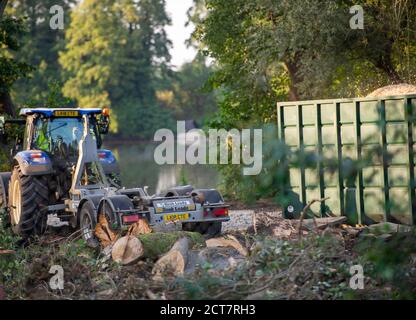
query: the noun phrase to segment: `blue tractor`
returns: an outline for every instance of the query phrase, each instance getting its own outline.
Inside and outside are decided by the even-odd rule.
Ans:
[[[25,119],[17,120],[0,120],[0,136],[4,136],[6,123],[18,123],[24,125],[24,136],[16,146],[10,172],[0,173],[0,207],[5,207],[9,211],[10,223],[14,232],[24,238],[42,234],[47,226],[47,218],[49,214],[56,214],[62,221],[67,221],[72,227],[81,229],[83,238],[91,245],[98,245],[93,232],[101,214],[113,229],[124,229],[141,219],[146,219],[151,224],[181,221],[184,230],[201,232],[209,237],[220,234],[222,222],[229,220],[228,209],[218,191],[207,189],[195,189],[190,186],[172,188],[162,195],[149,195],[146,188],[125,189],[121,187],[117,162],[111,151],[102,149],[102,135],[108,133],[109,123],[109,109],[59,109],[37,108],[35,109],[22,109],[20,114]]]

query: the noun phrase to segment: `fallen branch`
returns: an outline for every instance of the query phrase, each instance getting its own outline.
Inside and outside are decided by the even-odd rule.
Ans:
[[[317,202],[321,203],[329,199],[329,197],[325,198],[319,199],[314,199],[307,204],[302,211],[300,218],[299,225],[298,234],[300,240],[302,237],[302,225],[304,217],[313,204]],[[313,219],[316,230],[318,230],[318,226],[317,224],[315,215],[313,215]]]
[[[0,249],[0,255],[10,255],[15,254],[15,251],[13,250]]]

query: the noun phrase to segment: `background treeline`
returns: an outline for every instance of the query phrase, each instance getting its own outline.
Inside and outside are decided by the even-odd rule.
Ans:
[[[350,19],[354,16],[348,11],[358,2],[347,0],[196,0],[196,5],[191,12],[191,19],[198,27],[192,38],[219,64],[219,69],[211,79],[212,88],[224,88],[223,94],[219,102],[221,114],[219,118],[223,124],[235,125],[239,122],[256,119],[261,122],[269,122],[271,117],[275,117],[275,101],[290,100],[363,96],[384,85],[403,82],[416,83],[416,2],[411,0],[365,0],[358,3],[364,8],[364,30],[354,30],[350,28]]]
[[[190,18],[197,26],[192,39],[208,55],[217,62],[218,68],[209,81],[210,88],[222,92],[218,97],[219,112],[210,125],[225,128],[265,128],[263,138],[263,172],[257,176],[243,176],[238,166],[219,166],[223,176],[223,191],[226,196],[254,201],[259,198],[272,197],[279,203],[283,203],[278,188],[287,177],[287,162],[293,157],[292,150],[277,141],[276,120],[276,101],[301,100],[365,96],[381,86],[406,82],[416,84],[416,2],[411,0],[365,0],[358,3],[364,8],[364,29],[351,30],[350,20],[353,16],[349,9],[358,2],[346,0],[195,0],[195,6],[190,12]],[[307,164],[316,167],[316,162]]]
[[[202,55],[198,55],[192,63],[187,63],[177,70],[172,67],[169,50],[172,45],[164,30],[171,22],[165,10],[165,0],[116,0],[47,0],[43,1],[29,0],[2,1],[2,16],[0,28],[1,90],[0,111],[13,115],[20,106],[52,106],[111,107],[113,111],[112,132],[122,137],[151,138],[156,130],[162,127],[174,127],[176,119],[192,119],[202,124],[207,113],[216,111],[215,95],[201,90],[212,72]],[[49,25],[51,16],[50,7],[60,5],[64,10],[64,30],[52,30]]]
[[[176,70],[171,66],[169,49],[172,45],[164,30],[171,22],[165,10],[165,0],[82,0],[17,0],[11,1],[1,0],[0,5],[0,112],[12,114],[20,106],[54,106],[61,105],[91,107],[111,106],[113,113],[112,133],[125,137],[150,139],[157,128],[174,126],[175,119],[194,119],[202,124],[206,118],[212,127],[233,128],[257,127],[274,122],[276,101],[304,99],[362,96],[381,86],[401,82],[416,83],[416,3],[411,0],[365,0],[360,2],[364,9],[364,30],[350,29],[351,7],[357,3],[348,0],[195,0],[188,13],[189,21],[197,27],[189,42],[200,49],[194,61]],[[50,9],[56,3],[65,9],[65,30],[53,30],[49,27]],[[234,166],[221,168],[232,171],[228,176],[236,185],[236,190],[244,185],[237,178],[238,168]]]

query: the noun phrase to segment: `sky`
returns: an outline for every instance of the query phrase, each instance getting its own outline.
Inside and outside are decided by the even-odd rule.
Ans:
[[[196,54],[196,50],[192,48],[187,48],[185,42],[190,36],[194,28],[191,26],[185,27],[185,23],[187,22],[187,16],[186,14],[189,8],[192,6],[193,0],[166,0],[166,10],[172,21],[172,25],[165,28],[167,32],[169,39],[173,42],[173,47],[170,52],[172,57],[172,61],[171,62],[174,67],[179,68],[183,63],[192,61]]]

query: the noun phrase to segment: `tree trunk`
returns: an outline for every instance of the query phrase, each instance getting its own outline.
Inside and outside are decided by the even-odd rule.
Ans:
[[[300,100],[300,98],[299,93],[296,85],[302,81],[298,75],[299,69],[296,62],[288,60],[285,63],[290,79],[290,85],[289,90],[290,88],[289,95],[289,100],[292,101],[296,101]]]
[[[17,116],[16,115],[15,108],[11,99],[10,94],[7,90],[7,89],[3,87],[3,88],[0,87],[0,113],[7,114],[13,117]],[[2,90],[4,91],[1,92],[1,89]]]
[[[6,6],[8,1],[9,0],[0,0],[0,21],[2,17]]]
[[[160,258],[155,264],[152,271],[154,275],[154,280],[161,279],[163,276],[170,275],[178,276],[183,274],[188,260],[188,253],[190,246],[190,238],[184,237],[178,240],[167,253]]]
[[[203,236],[199,233],[195,232],[177,231],[171,232],[159,232],[155,233],[143,234],[137,236],[142,243],[144,247],[144,253],[143,258],[156,259],[170,250],[176,241],[180,239],[185,237],[189,238],[192,242],[193,247],[205,247],[205,240]]]
[[[143,245],[139,239],[134,236],[128,235],[130,236],[125,236],[117,240],[114,244],[112,248],[112,257],[114,261],[122,264],[123,265],[127,265],[136,261],[141,257],[142,257],[144,253],[144,249]]]
[[[383,56],[375,63],[376,67],[385,72],[389,78],[392,84],[397,84],[402,83],[402,80],[397,72],[394,67],[391,61],[391,57],[390,55],[388,56]]]
[[[394,38],[387,36],[389,31],[384,27],[384,33],[386,34],[386,39],[384,39],[384,44],[382,49],[374,58],[374,65],[379,69],[386,73],[390,80],[392,84],[397,84],[403,82],[396,70],[392,61],[393,51],[393,47],[395,42]]]

